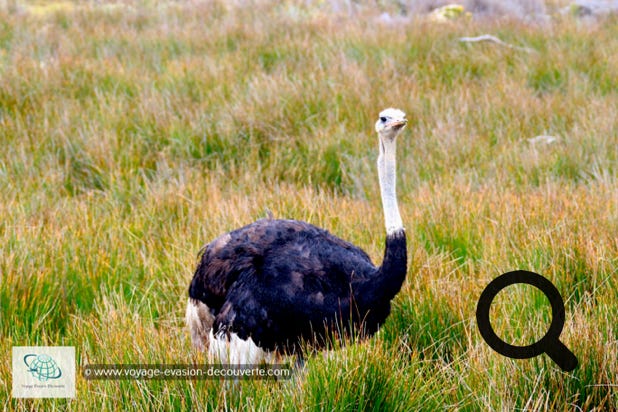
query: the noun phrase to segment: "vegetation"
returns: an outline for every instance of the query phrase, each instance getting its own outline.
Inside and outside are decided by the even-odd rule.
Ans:
[[[345,16],[301,1],[246,7],[213,1],[202,3],[33,3],[0,10],[0,353],[0,407],[10,410],[183,410],[602,410],[618,406],[618,126],[618,23],[611,17],[590,24],[559,16],[545,25],[465,19],[444,24],[423,20],[398,24],[377,20],[378,11]],[[377,140],[372,127],[380,110],[391,105],[405,110],[411,121],[400,139],[398,190],[409,241],[409,276],[381,333],[368,341],[310,357],[291,381],[90,381],[78,376],[76,399],[11,399],[11,346],[75,345],[79,363],[204,363],[203,355],[192,350],[183,320],[187,289],[200,247],[218,235],[267,215],[306,220],[362,247],[379,263],[385,235],[375,167]],[[501,273],[516,269],[532,270],[552,279],[565,299],[567,319],[561,340],[579,357],[579,368],[565,374],[545,355],[529,360],[512,360],[493,352],[480,337],[473,314],[483,286]],[[500,293],[491,311],[499,336],[522,345],[535,341],[546,331],[552,316],[545,297],[533,288],[513,286]],[[492,43],[459,43],[458,37],[492,33],[508,43],[535,49],[533,54]],[[527,141],[540,134],[558,137],[553,144]]]

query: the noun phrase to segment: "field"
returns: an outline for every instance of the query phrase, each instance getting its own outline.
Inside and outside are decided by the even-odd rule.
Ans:
[[[618,407],[618,20],[612,16],[593,21],[558,14],[545,24],[529,24],[517,19],[461,19],[447,23],[377,19],[381,8],[334,12],[324,4],[298,1],[247,7],[231,2],[206,1],[190,3],[13,3],[0,7],[0,396],[3,410],[233,410],[368,410],[383,411],[448,410],[612,410]],[[183,321],[187,290],[201,246],[222,233],[267,215],[308,221],[364,248],[377,264],[381,261],[385,235],[376,168],[377,140],[373,126],[381,109],[392,106],[405,110],[410,121],[398,144],[398,195],[408,236],[409,266],[407,279],[381,332],[369,340],[308,358],[292,379],[230,382],[217,380],[89,381],[78,375],[76,399],[11,399],[11,346],[75,345],[78,363],[204,363],[204,356],[192,349]],[[516,268],[534,271],[552,280],[565,300],[566,321],[561,340],[579,357],[579,368],[564,374],[546,355],[517,361],[497,354],[480,338],[474,314],[479,295],[491,279]],[[547,299],[532,286],[517,285],[500,292],[491,310],[499,336],[518,345],[531,344],[546,332],[552,317]],[[531,52],[488,42],[460,43],[458,38],[488,33]],[[531,140],[536,136],[555,136],[557,141]]]

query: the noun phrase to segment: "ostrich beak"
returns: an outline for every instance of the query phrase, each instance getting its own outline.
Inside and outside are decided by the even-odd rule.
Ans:
[[[407,120],[406,119],[402,119],[404,120],[394,121],[395,122],[391,123],[391,127],[397,130],[403,127],[407,124]]]

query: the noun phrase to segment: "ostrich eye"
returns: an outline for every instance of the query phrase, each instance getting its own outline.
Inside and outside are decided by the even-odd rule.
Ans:
[[[387,118],[385,117],[380,117],[380,121],[383,122],[383,123],[387,121]]]

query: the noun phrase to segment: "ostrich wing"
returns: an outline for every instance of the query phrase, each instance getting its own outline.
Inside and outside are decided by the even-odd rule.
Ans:
[[[325,324],[334,322],[339,317],[350,318],[350,284],[353,277],[368,277],[376,271],[367,254],[357,247],[307,223],[287,220],[261,220],[218,238],[206,247],[190,288],[191,297],[201,300],[209,306],[215,316],[214,332],[233,331],[242,339],[252,336],[253,340],[264,348],[272,349],[277,342],[289,342],[291,346],[301,337],[310,338],[313,333],[324,331]]]

